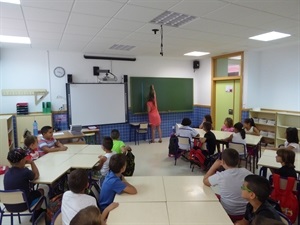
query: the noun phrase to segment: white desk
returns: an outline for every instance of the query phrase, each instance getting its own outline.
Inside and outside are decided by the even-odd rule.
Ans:
[[[120,195],[116,195],[116,196],[114,201],[119,202],[124,202],[128,203],[129,202],[165,202],[166,200],[165,191],[164,189],[163,178],[159,176],[144,176],[146,177],[139,176],[141,177],[138,176],[134,177],[126,177],[126,180],[135,187],[136,187],[138,193],[134,195],[130,195],[125,193],[123,193]]]
[[[33,181],[33,183],[40,184],[47,184],[51,185],[52,184],[58,179],[62,176],[68,171],[70,167],[67,165],[61,165],[59,166],[53,166],[55,167],[47,166],[38,166],[39,171],[40,175],[38,179]]]
[[[160,202],[153,203],[147,202],[148,203],[142,202],[144,203],[120,203],[119,207],[110,212],[107,222],[107,224],[112,225],[169,225],[169,222],[167,210],[166,203]]]
[[[262,155],[269,157],[271,157],[275,158],[277,154],[276,152],[278,151],[274,150],[267,149],[265,150],[264,151]],[[295,162],[300,161],[300,154],[299,152],[295,152]]]
[[[68,165],[70,167],[68,168],[72,168],[79,169],[77,168],[88,169],[92,169],[93,167],[99,160],[97,156],[92,154],[82,155],[84,154],[76,154],[68,159],[68,160],[64,162],[64,165]]]
[[[48,153],[45,155],[41,157],[36,160],[35,159],[35,163],[38,167],[38,169],[43,168],[41,167],[46,167],[50,170],[55,167],[57,167],[64,163],[66,161],[75,154],[63,153],[65,152],[60,152],[58,153],[54,152],[52,153]]]
[[[248,134],[246,134],[246,141],[247,145],[251,145],[255,146],[259,144],[262,137],[263,136],[259,136]],[[220,140],[228,138],[232,133],[232,132],[221,131],[215,130],[211,130],[215,135],[217,140]],[[200,135],[200,137],[204,137],[205,131],[202,129],[195,129]]]
[[[164,176],[163,179],[164,184],[165,188],[166,197],[168,202],[175,201],[188,201],[186,202],[193,201],[202,201],[207,202],[212,201],[217,202],[219,201],[212,189],[203,184],[203,176]]]
[[[231,220],[219,202],[167,202],[167,207],[169,218],[170,225],[231,225],[233,224]]]
[[[105,153],[101,146],[102,145],[88,145],[87,147],[78,152],[78,154],[90,154],[97,155],[97,157],[100,155],[104,155]]]

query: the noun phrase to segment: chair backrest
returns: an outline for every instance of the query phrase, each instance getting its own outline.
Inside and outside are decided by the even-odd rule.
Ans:
[[[51,225],[60,225],[64,224],[62,222],[62,218],[61,209],[59,209],[54,215],[51,221]]]
[[[282,213],[277,211],[279,215],[282,222],[287,225],[292,225],[292,224],[288,217]]]
[[[140,123],[139,128],[140,129],[146,129],[144,130],[148,129],[148,123]]]
[[[6,209],[10,212],[20,212],[24,211],[28,209],[28,206],[25,194],[22,190],[18,189],[14,190],[0,190],[0,202],[5,205]]]
[[[186,150],[190,150],[191,148],[191,142],[189,137],[178,136],[178,143],[180,147],[180,145],[187,146],[188,146],[188,149]]]
[[[246,146],[244,144],[240,143],[233,142],[229,142],[229,148],[233,148],[234,149],[241,155],[246,155]]]

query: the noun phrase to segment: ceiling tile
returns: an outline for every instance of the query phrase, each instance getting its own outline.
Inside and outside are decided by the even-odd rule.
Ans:
[[[144,1],[138,0],[129,0],[128,3],[128,4],[140,6],[148,8],[152,8],[164,10],[168,10],[170,8],[174,6],[178,3],[182,1],[180,0],[142,0]]]
[[[36,38],[47,39],[52,40],[52,39],[56,40],[60,40],[62,36],[62,33],[45,32],[37,31],[31,31],[29,32],[29,36],[30,38],[34,38],[38,39]]]
[[[60,45],[59,46],[59,50],[73,51],[77,51],[81,52],[87,44],[87,42],[81,41],[76,41],[72,40],[74,41],[61,41]]]
[[[133,5],[125,5],[115,16],[115,18],[137,21],[142,22],[148,22],[159,15],[164,11],[162,10],[154,9],[150,8],[146,8]]]
[[[0,29],[7,28],[21,29],[26,30],[26,26],[24,20],[20,19],[3,18],[0,17]]]
[[[92,40],[93,38],[93,36],[80,35],[64,34],[62,38],[62,41],[73,41],[71,40],[77,41],[88,42]]]
[[[66,23],[67,19],[68,19],[69,13],[68,12],[58,11],[53,10],[43,9],[28,7],[23,7],[23,9],[24,15],[26,20],[32,20],[42,22],[62,23]]]
[[[129,35],[132,32],[125,31],[111,30],[107,29],[106,29],[101,30],[97,35],[97,37],[115,38],[123,37],[121,38],[123,38]]]
[[[69,34],[87,35],[89,36],[91,35],[95,35],[98,33],[100,29],[93,27],[79,26],[71,25],[67,25],[67,26],[64,33]]]
[[[183,1],[170,9],[170,11],[172,11],[186,14],[194,16],[201,17],[210,12],[214,11],[223,7],[228,4],[228,3],[217,0],[196,0],[198,1],[192,0],[183,0]]]
[[[44,49],[48,49],[46,50],[53,49],[57,49],[59,45],[60,41],[61,40],[56,40],[52,39],[52,40],[49,39],[31,38],[31,45],[33,48]]]
[[[43,31],[54,32],[58,33],[63,32],[65,28],[65,24],[59,23],[53,23],[43,22],[28,20],[26,20],[26,24],[29,31]]]
[[[71,10],[74,0],[35,0],[21,0],[21,6],[25,6],[30,7],[47,9],[63,11],[67,11],[69,12]]]
[[[0,2],[0,17],[3,18],[10,18],[19,19],[23,19],[23,16],[22,11],[20,5],[14,4],[4,3]]]
[[[70,16],[68,23],[68,24],[72,25],[83,26],[91,27],[102,28],[110,19],[111,18],[91,15],[82,14],[78,13],[72,13]]]
[[[96,1],[84,1],[80,0],[82,1],[76,1],[73,8],[73,12],[83,13],[84,14],[100,16],[105,17],[109,17],[113,16],[122,8],[124,4],[122,3],[104,0]]]
[[[28,37],[28,34],[26,29],[22,29],[6,28],[2,28],[1,27],[0,32],[1,35],[16,36]]]
[[[117,19],[113,18],[107,25],[108,28],[112,30],[132,31],[134,31],[142,27],[145,23],[133,21]]]

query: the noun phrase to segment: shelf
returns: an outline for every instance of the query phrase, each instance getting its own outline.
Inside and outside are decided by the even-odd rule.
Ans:
[[[293,127],[291,126],[287,126],[281,125],[277,125],[278,128],[284,128],[285,129],[289,127]],[[300,131],[300,128],[297,128],[298,131]]]
[[[260,111],[250,110],[251,113],[255,113],[264,114],[271,114],[275,116],[276,114],[276,112],[270,111]]]
[[[275,140],[275,137],[261,136],[264,138]]]
[[[287,140],[285,139],[287,138],[283,138],[277,137],[276,139],[283,141]]]
[[[275,129],[275,125],[265,124],[259,123],[255,123],[255,125],[263,126],[274,127]]]

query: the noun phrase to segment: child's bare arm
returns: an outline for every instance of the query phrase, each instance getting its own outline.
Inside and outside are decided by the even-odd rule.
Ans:
[[[63,144],[58,141],[56,141],[55,145],[61,149],[60,151],[64,151],[68,149],[68,147],[63,145]]]
[[[102,211],[101,217],[104,222],[106,220],[108,216],[110,211],[111,211],[119,206],[119,203],[114,202],[112,203],[108,206],[107,206],[103,212]]]
[[[122,176],[122,180],[125,184],[126,186],[124,190],[122,191],[129,194],[137,194],[137,189],[126,180],[124,176]]]
[[[244,217],[243,219],[236,222],[235,221],[235,225],[249,225],[249,223]]]
[[[93,169],[100,170],[107,159],[105,156],[99,156],[99,160],[97,165],[93,167]]]

